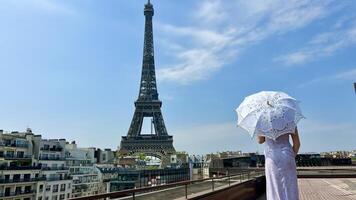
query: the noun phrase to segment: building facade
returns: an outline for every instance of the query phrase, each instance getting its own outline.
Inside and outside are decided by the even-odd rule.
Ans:
[[[64,148],[65,140],[46,140],[42,139],[41,135],[37,135],[33,134],[31,129],[28,129],[24,132],[14,132],[6,133],[0,130],[0,199],[29,200],[60,200],[69,199],[71,196],[71,191],[72,179],[65,164],[64,153]]]

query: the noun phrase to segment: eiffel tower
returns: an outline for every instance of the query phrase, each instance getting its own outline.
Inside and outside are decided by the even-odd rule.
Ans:
[[[163,118],[161,110],[162,102],[159,100],[158,95],[155,72],[154,53],[153,32],[152,20],[154,13],[153,5],[148,1],[144,8],[145,22],[145,29],[144,40],[143,59],[142,70],[139,94],[138,98],[135,102],[135,110],[127,136],[123,136],[121,142],[119,150],[119,155],[122,156],[132,155],[138,153],[145,153],[146,155],[153,156],[160,158],[163,166],[169,163],[170,155],[174,154],[175,150],[173,146],[173,136],[168,135]],[[154,125],[155,134],[141,134],[143,122],[146,117],[152,118],[151,125],[151,133]]]

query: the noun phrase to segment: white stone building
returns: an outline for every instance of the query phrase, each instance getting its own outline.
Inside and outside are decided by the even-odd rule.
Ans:
[[[70,173],[73,179],[72,192],[72,197],[78,197],[98,194],[102,192],[100,181],[98,176],[99,172],[95,165],[96,161],[95,154],[95,148],[78,148],[76,142],[67,143],[65,147],[66,155],[66,163],[70,170]]]
[[[72,179],[69,175],[69,169],[65,166],[64,149],[65,140],[43,140],[41,135],[34,135],[30,129],[27,129],[26,132],[17,132],[5,133],[0,129],[0,199],[17,200],[57,200],[70,198],[71,194],[71,189]]]
[[[42,168],[42,176],[46,178],[46,181],[43,186],[42,199],[47,200],[59,200],[68,199],[71,197],[72,185],[72,178],[69,174],[69,169],[66,165],[65,153],[65,149],[66,139],[50,139],[48,140],[42,139],[40,140],[38,157],[36,157],[36,161]]]

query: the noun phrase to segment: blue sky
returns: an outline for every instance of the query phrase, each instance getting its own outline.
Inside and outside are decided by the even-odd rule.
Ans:
[[[307,118],[300,123],[301,151],[307,152],[356,149],[356,98],[352,84],[356,79],[356,2],[351,0],[339,1],[327,0],[323,1],[291,0],[287,2],[280,0],[247,1],[199,0],[184,0],[174,1],[152,0],[155,10],[154,25],[155,57],[160,98],[163,102],[163,113],[168,131],[173,136],[176,149],[198,154],[227,150],[262,151],[263,147],[257,144],[244,132],[236,127],[235,109],[245,96],[263,90],[281,90],[300,100],[302,109]],[[64,138],[77,141],[80,147],[91,146],[116,149],[121,137],[127,133],[134,109],[133,103],[137,97],[141,68],[144,24],[143,7],[145,0],[76,1],[62,0],[2,0],[0,4],[0,92],[0,128],[7,131],[24,130],[28,126],[46,138]]]

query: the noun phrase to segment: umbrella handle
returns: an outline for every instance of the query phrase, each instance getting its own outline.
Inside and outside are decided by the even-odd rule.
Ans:
[[[268,105],[272,107],[273,107],[275,106],[271,105],[269,101],[267,101],[267,105]]]

